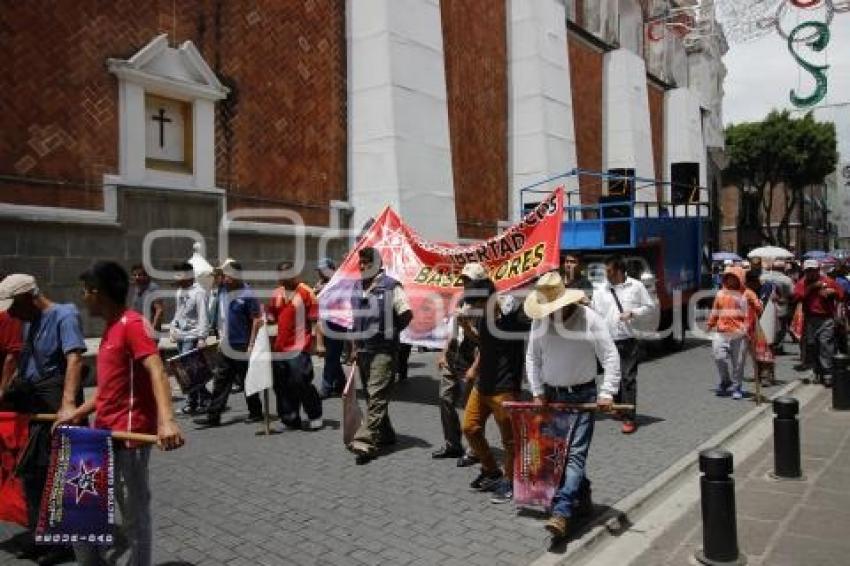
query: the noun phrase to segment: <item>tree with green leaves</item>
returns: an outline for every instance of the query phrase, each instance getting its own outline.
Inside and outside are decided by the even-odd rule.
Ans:
[[[726,127],[726,153],[729,163],[724,173],[726,180],[736,185],[741,192],[740,199],[752,199],[757,203],[759,212],[759,228],[763,242],[788,248],[790,237],[790,222],[795,210],[802,204],[804,187],[823,183],[825,178],[835,170],[837,157],[835,124],[816,121],[811,111],[801,118],[793,118],[788,111],[772,111],[763,121],[734,124]],[[777,227],[772,224],[775,191],[784,191],[785,210],[781,211],[781,219]]]

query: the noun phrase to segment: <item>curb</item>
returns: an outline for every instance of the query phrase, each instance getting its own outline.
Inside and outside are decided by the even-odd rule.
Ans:
[[[789,395],[801,387],[802,383],[798,378],[768,397],[762,406],[753,408],[733,423],[714,435],[677,461],[664,471],[650,480],[647,484],[613,504],[612,510],[595,519],[593,526],[581,537],[569,542],[566,552],[559,554],[547,552],[531,563],[532,566],[551,566],[577,562],[586,553],[609,538],[620,534],[629,528],[630,522],[629,517],[668,495],[668,488],[686,477],[694,474],[698,467],[698,459],[700,451],[725,444],[739,436],[752,423],[771,410],[771,400],[784,395]]]

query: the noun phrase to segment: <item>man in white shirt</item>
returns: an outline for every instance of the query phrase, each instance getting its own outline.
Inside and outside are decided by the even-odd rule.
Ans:
[[[194,279],[194,272],[190,263],[186,262],[174,267],[177,288],[175,314],[170,326],[170,337],[176,343],[179,354],[183,354],[205,345],[209,330],[206,290]],[[205,385],[189,393],[186,404],[181,411],[185,414],[195,414],[198,410],[205,412],[211,396]]]
[[[620,357],[622,381],[615,400],[620,403],[636,405],[637,395],[637,378],[640,349],[639,343],[635,336],[634,321],[651,314],[655,308],[655,304],[645,287],[641,282],[626,275],[626,265],[622,256],[613,255],[605,259],[607,281],[598,292],[594,293],[591,306],[607,323]],[[625,413],[622,428],[623,434],[630,434],[636,431],[636,410]]]
[[[620,382],[620,359],[615,345],[605,322],[597,313],[579,303],[585,294],[580,290],[567,289],[559,275],[553,272],[542,276],[525,302],[525,312],[533,321],[526,354],[526,373],[535,402],[542,405],[552,402],[581,403],[596,403],[600,410],[610,410]],[[552,502],[552,512],[546,528],[557,542],[567,535],[569,519],[593,509],[590,499],[590,483],[586,476],[585,469],[594,427],[594,412],[581,412],[576,414],[569,455],[562,483]],[[595,378],[597,357],[604,368],[604,381],[598,394]]]

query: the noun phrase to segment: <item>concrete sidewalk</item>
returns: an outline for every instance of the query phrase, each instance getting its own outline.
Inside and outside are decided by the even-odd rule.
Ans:
[[[850,563],[850,459],[850,412],[835,412],[831,410],[831,390],[822,390],[801,412],[801,441],[804,481],[774,481],[767,476],[773,468],[772,436],[747,461],[735,463],[737,519],[739,547],[750,565],[789,566],[830,566]],[[648,550],[634,560],[621,562],[635,566],[695,565],[694,552],[702,546],[702,529],[699,502],[653,542]]]

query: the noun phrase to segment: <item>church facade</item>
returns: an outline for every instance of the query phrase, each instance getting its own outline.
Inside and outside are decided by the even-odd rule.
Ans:
[[[0,36],[6,71],[0,79],[0,271],[33,271],[58,299],[71,299],[76,290],[76,275],[94,259],[116,259],[130,265],[148,254],[161,269],[189,256],[193,241],[202,240],[211,261],[234,256],[253,269],[268,268],[281,259],[339,258],[356,230],[388,204],[424,236],[446,241],[489,237],[521,215],[520,189],[574,168],[623,173],[702,188],[685,199],[708,203],[723,145],[721,121],[724,41],[720,32],[686,37],[669,24],[671,12],[713,30],[712,14],[696,14],[693,0],[260,0],[251,3],[186,0],[45,2],[8,2],[0,16],[5,31]],[[602,180],[588,177],[564,182],[585,203],[594,202],[611,188]],[[662,184],[637,189],[636,200],[671,201],[681,197]]]

